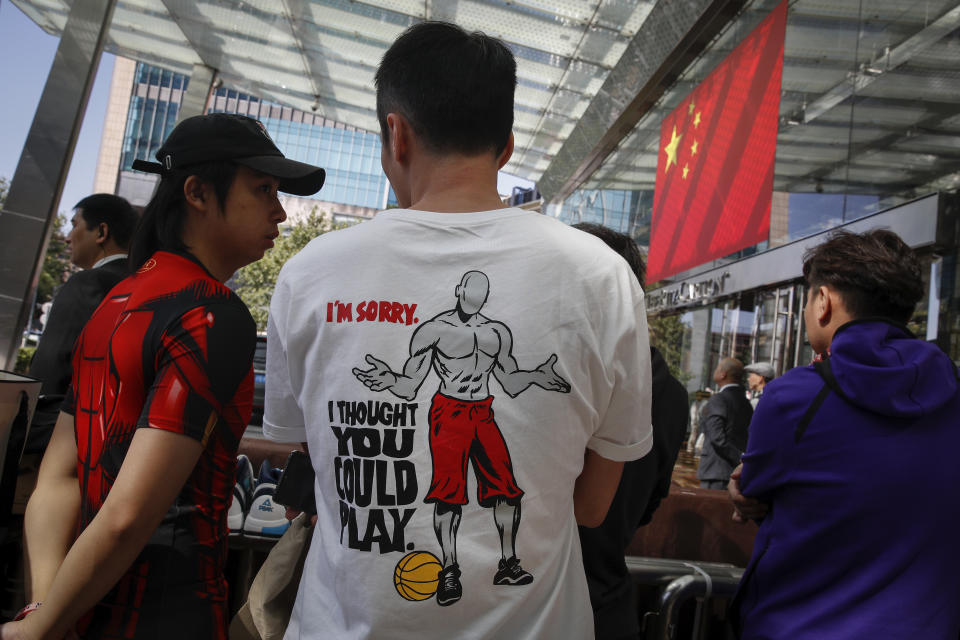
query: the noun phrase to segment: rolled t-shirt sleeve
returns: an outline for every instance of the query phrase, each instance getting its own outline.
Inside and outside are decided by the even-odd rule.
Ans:
[[[256,327],[247,309],[237,302],[204,304],[185,313],[164,331],[156,358],[157,366],[156,373],[138,422],[138,427],[150,427],[183,434],[204,442],[222,418],[234,422],[247,424],[252,408],[252,362],[256,339]]]
[[[273,296],[268,320],[266,376],[263,433],[267,438],[280,442],[303,442],[307,441],[304,414],[298,403],[296,394],[291,383],[286,337],[283,330],[287,318],[290,298],[286,281],[282,272]]]
[[[607,353],[613,384],[606,409],[602,414],[599,426],[587,443],[587,447],[606,459],[617,461],[629,461],[644,457],[651,449],[653,444],[651,414],[652,371],[646,315],[643,292],[633,281],[630,293],[615,320],[619,326],[616,337]]]

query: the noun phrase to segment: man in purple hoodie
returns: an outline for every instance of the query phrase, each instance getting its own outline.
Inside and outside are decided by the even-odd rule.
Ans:
[[[744,639],[956,639],[960,633],[960,502],[956,496],[960,473],[955,454],[960,447],[960,387],[955,366],[937,346],[915,338],[904,326],[924,292],[919,262],[912,251],[895,233],[879,230],[860,235],[841,231],[806,255],[803,271],[808,289],[804,315],[808,340],[820,359],[811,366],[795,368],[769,384],[754,416],[738,482],[741,492],[770,506],[762,519],[751,559],[734,604]],[[741,517],[753,515],[737,495],[737,482],[730,483]]]

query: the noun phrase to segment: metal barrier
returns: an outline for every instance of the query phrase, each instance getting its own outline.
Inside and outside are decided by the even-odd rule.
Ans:
[[[697,598],[692,637],[696,640],[704,640],[706,631],[706,619],[705,608],[714,597],[730,598],[734,595],[743,573],[743,568],[728,564],[634,557],[627,557],[625,561],[634,583],[662,588],[658,611],[645,613],[643,621],[644,633],[652,624],[656,627],[653,639],[658,640],[674,640],[681,606],[692,598]]]

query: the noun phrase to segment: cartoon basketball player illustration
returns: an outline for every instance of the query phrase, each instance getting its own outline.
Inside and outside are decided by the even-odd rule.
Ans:
[[[440,385],[432,400],[429,415],[429,442],[432,459],[432,483],[424,501],[434,503],[434,527],[442,553],[442,564],[437,591],[437,603],[442,606],[452,605],[462,597],[462,589],[456,551],[456,537],[466,496],[468,461],[472,463],[477,478],[479,504],[492,510],[501,545],[501,558],[493,581],[494,585],[524,585],[533,582],[533,576],[521,567],[516,555],[515,541],[521,518],[520,504],[523,493],[516,482],[507,445],[495,421],[488,383],[491,372],[510,397],[515,397],[533,385],[551,391],[570,392],[570,384],[554,371],[555,353],[533,370],[521,370],[513,356],[513,340],[509,327],[480,313],[489,295],[489,280],[483,272],[468,270],[455,290],[457,301],[455,308],[441,313],[417,328],[411,339],[408,358],[399,374],[369,353],[365,359],[372,367],[366,370],[354,368],[353,373],[361,382],[374,391],[389,391],[400,399],[412,400],[432,368],[440,378]]]

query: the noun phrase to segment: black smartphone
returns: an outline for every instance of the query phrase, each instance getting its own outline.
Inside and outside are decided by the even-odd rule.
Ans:
[[[303,451],[295,450],[288,456],[282,473],[274,492],[274,501],[282,506],[311,514],[316,514],[316,508],[314,486],[315,473],[313,469],[309,455]]]

